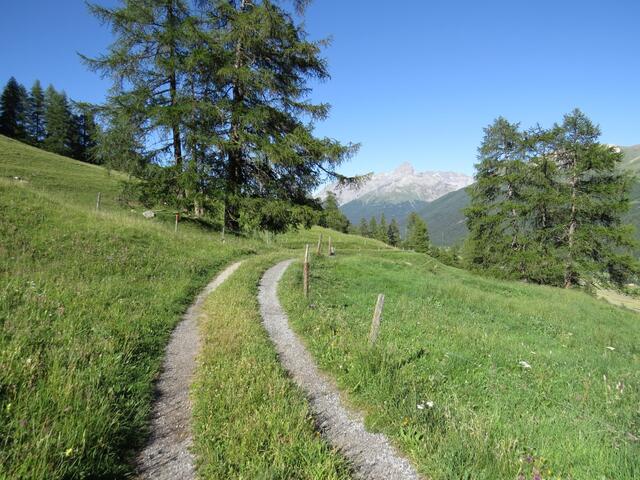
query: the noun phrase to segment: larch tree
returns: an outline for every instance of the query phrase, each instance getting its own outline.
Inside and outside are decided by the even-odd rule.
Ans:
[[[599,143],[600,130],[585,114],[577,109],[564,117],[563,123],[555,129],[559,136],[556,143],[558,168],[563,184],[564,228],[562,239],[562,244],[565,261],[564,286],[569,287],[576,284],[584,272],[593,272],[604,266],[613,277],[622,277],[624,272],[633,269],[632,258],[623,252],[633,245],[632,230],[621,222],[622,216],[630,208],[629,191],[631,179],[627,173],[618,168],[622,155],[613,148]]]
[[[320,55],[325,42],[308,41],[306,31],[294,20],[294,15],[275,3],[267,0],[259,1],[237,0],[225,1],[212,0],[201,2],[202,16],[206,22],[205,30],[208,60],[207,81],[214,86],[210,93],[218,123],[207,141],[223,173],[224,185],[225,225],[230,230],[240,229],[240,213],[244,199],[268,199],[302,205],[309,205],[309,195],[323,180],[332,179],[343,185],[353,180],[336,173],[336,168],[356,151],[357,145],[344,145],[333,139],[314,137],[314,123],[328,117],[329,104],[315,104],[309,100],[310,80],[325,80],[329,78],[326,61]],[[294,2],[299,11],[308,2]]]
[[[368,232],[369,230],[369,237],[372,238],[376,239],[378,234],[378,223],[375,217],[376,216],[373,216],[370,218]]]
[[[54,87],[50,85],[45,92],[45,110],[46,136],[43,142],[44,149],[62,155],[70,155],[71,112],[70,107],[67,97],[65,93],[56,91]]]
[[[370,235],[369,230],[369,226],[365,218],[361,218],[361,219],[359,223],[358,230],[358,234],[363,237],[369,237]]]
[[[430,250],[430,240],[426,222],[415,212],[411,212],[407,219],[406,237],[404,243],[404,247],[410,250],[423,253],[428,253]]]
[[[476,167],[475,183],[467,190],[470,195],[470,204],[466,211],[470,245],[471,263],[480,266],[496,266],[503,271],[522,270],[524,266],[519,254],[513,254],[509,252],[522,252],[524,239],[521,233],[526,202],[523,197],[526,164],[523,159],[524,151],[524,140],[518,124],[512,124],[500,116],[494,123],[485,129],[483,141],[479,149]]]
[[[379,220],[377,230],[375,236],[376,239],[384,243],[388,243],[388,226],[385,215],[386,214],[382,213]]]
[[[188,3],[182,0],[154,0],[138,1],[128,0],[118,7],[110,8],[90,3],[90,10],[101,21],[111,26],[115,39],[107,53],[96,58],[83,57],[88,66],[113,80],[111,103],[121,108],[128,108],[130,116],[143,116],[147,121],[138,127],[155,140],[148,155],[163,161],[168,153],[178,174],[182,172],[183,148],[182,130],[185,106],[182,102],[184,79],[184,43],[191,20]]]
[[[399,245],[401,240],[400,235],[400,230],[397,222],[395,218],[392,219],[387,230],[387,238],[388,244],[395,247]]]

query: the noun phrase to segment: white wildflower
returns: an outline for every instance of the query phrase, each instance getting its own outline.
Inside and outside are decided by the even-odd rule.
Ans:
[[[528,362],[524,361],[520,361],[519,364],[522,368],[526,369],[530,369],[531,367],[531,366]]]

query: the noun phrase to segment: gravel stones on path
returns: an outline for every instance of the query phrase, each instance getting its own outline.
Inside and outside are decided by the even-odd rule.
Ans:
[[[282,364],[296,382],[306,393],[319,428],[330,444],[339,449],[351,463],[357,478],[372,480],[416,480],[421,478],[408,461],[397,453],[384,434],[373,434],[366,431],[362,415],[347,409],[341,401],[339,393],[334,384],[319,372],[312,357],[300,340],[289,327],[287,318],[279,302],[277,295],[277,284],[293,260],[278,263],[264,274],[259,288],[259,302],[264,325],[275,346]]]

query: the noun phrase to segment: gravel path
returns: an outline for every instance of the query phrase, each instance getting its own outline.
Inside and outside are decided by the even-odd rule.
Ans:
[[[196,478],[193,457],[189,450],[192,444],[191,423],[191,403],[189,397],[189,391],[195,367],[195,360],[200,344],[197,323],[204,300],[240,266],[241,262],[237,262],[228,267],[206,286],[186,312],[182,320],[174,330],[167,348],[162,372],[156,386],[156,394],[151,421],[151,433],[149,441],[137,459],[137,472],[142,479],[166,480],[188,480]]]
[[[302,343],[289,327],[287,318],[277,298],[277,286],[280,279],[293,260],[288,260],[280,263],[268,270],[263,277],[260,285],[259,296],[260,309],[265,327],[275,345],[284,368],[291,374],[296,383],[304,389],[307,394],[319,427],[331,444],[339,449],[352,464],[357,478],[372,480],[387,480],[416,479],[420,478],[409,462],[395,451],[384,434],[371,434],[365,430],[362,415],[346,409],[335,386],[319,372],[311,356]]]

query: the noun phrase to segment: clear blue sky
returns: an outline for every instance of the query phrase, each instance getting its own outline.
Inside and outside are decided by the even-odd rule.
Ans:
[[[471,174],[483,128],[500,114],[528,126],[538,122],[547,126],[575,107],[581,108],[603,128],[603,142],[627,145],[640,143],[640,3],[636,0],[609,0],[411,1],[316,0],[307,11],[305,22],[311,38],[333,37],[332,45],[325,51],[333,79],[316,87],[313,98],[333,104],[331,119],[318,126],[318,134],[364,144],[358,156],[343,169],[346,174],[388,170],[407,160],[420,170],[452,170]],[[36,78],[66,91],[73,99],[98,102],[103,99],[109,84],[82,66],[76,52],[92,55],[103,51],[110,42],[110,31],[90,16],[81,0],[23,0],[2,2],[0,22],[0,84],[12,75],[28,87]],[[102,4],[113,4],[116,0],[104,0]]]

